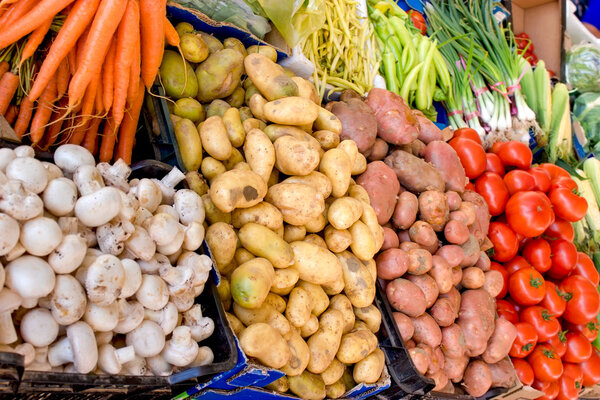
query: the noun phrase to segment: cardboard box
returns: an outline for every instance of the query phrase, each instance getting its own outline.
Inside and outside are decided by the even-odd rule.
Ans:
[[[580,394],[579,397],[581,399],[599,399],[600,397],[600,384],[584,388]]]

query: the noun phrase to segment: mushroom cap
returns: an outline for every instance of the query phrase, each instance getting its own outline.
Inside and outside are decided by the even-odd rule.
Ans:
[[[53,290],[55,283],[55,276],[54,272],[48,263],[44,260],[35,256],[25,255],[9,263],[6,267],[6,285],[24,298],[38,298],[46,296]]]
[[[100,172],[96,167],[92,165],[82,165],[76,169],[73,175],[73,180],[81,196],[85,196],[89,194],[93,193],[97,191],[105,186],[103,178]]]
[[[63,177],[59,177],[50,181],[42,196],[45,208],[55,216],[64,216],[73,211],[77,198],[77,188],[71,180]]]
[[[16,147],[14,150],[14,154],[18,157],[33,157],[35,156],[35,152],[33,148],[31,146],[27,145],[23,145]]]
[[[154,255],[156,251],[156,246],[154,242],[148,233],[144,228],[140,226],[136,226],[135,230],[131,236],[127,239],[126,244],[126,248],[138,258],[142,260],[150,260]]]
[[[174,205],[175,209],[179,215],[180,220],[185,226],[194,221],[203,223],[205,218],[205,211],[201,197],[195,192],[189,189],[183,189],[177,191],[174,196]]]
[[[127,298],[133,296],[138,289],[141,285],[142,279],[142,275],[141,270],[139,264],[135,261],[127,258],[121,260],[122,265],[125,273],[125,281],[120,294],[119,298]]]
[[[84,322],[79,321],[67,327],[67,336],[70,342],[73,354],[73,358],[75,367],[79,373],[90,373],[95,367],[98,360],[98,349],[94,334],[90,326]]]
[[[37,308],[31,310],[24,315],[21,321],[20,328],[21,335],[25,341],[36,347],[48,346],[55,341],[58,335],[59,326],[48,309],[41,308]]]
[[[0,212],[0,256],[5,255],[16,245],[19,239],[20,233],[20,226],[13,218],[6,214]]]
[[[196,251],[202,244],[204,240],[205,234],[205,230],[204,225],[198,222],[193,221],[185,228],[184,233],[184,241],[182,245],[184,250],[189,251]]]
[[[55,150],[54,157],[54,163],[65,172],[72,174],[80,165],[95,165],[95,160],[92,154],[86,149],[84,147],[72,144],[65,144],[60,146]]]
[[[155,214],[164,213],[168,214],[172,216],[178,221],[179,221],[179,216],[177,212],[173,206],[165,204],[161,204],[157,209],[155,213]]]
[[[128,346],[133,346],[136,354],[141,357],[151,357],[159,354],[163,349],[165,345],[165,336],[161,327],[156,322],[145,320],[135,329],[126,335],[126,342]]]
[[[170,238],[170,242],[162,246],[158,245],[156,247],[156,251],[160,252],[160,253],[168,256],[176,253],[180,251],[184,242],[185,236],[183,229],[180,229],[175,235]]]
[[[37,194],[42,192],[45,188],[48,182],[48,175],[46,169],[40,161],[32,157],[20,157],[11,161],[6,167],[6,175],[9,179],[13,179],[22,181],[25,187],[32,192]]]
[[[125,281],[125,273],[120,260],[114,256],[107,253],[96,258],[93,264],[90,265],[85,276],[85,286],[88,297],[90,301],[99,305],[108,305],[114,302],[120,294]]]
[[[167,376],[171,375],[173,371],[173,367],[168,363],[164,359],[161,355],[156,355],[158,356],[150,357],[146,358],[147,365],[154,375],[159,376]]]
[[[176,327],[179,321],[179,314],[176,306],[170,301],[164,308],[158,311],[148,310],[147,309],[144,311],[146,319],[151,320],[159,324],[163,330],[166,335],[170,334]]]
[[[122,366],[120,361],[117,355],[116,349],[110,344],[104,344],[99,347],[98,356],[98,365],[101,370],[108,374],[118,374],[121,370]],[[135,353],[133,352],[133,348],[127,348],[126,346],[127,351],[131,353],[126,359],[132,359],[135,357]]]
[[[118,306],[118,324],[113,329],[114,333],[124,334],[133,330],[139,326],[144,319],[144,307],[139,303],[134,301],[132,302],[128,302],[124,299],[119,299],[116,303]]]
[[[5,287],[0,290],[0,314],[7,312],[11,312],[19,308],[23,300],[21,296],[12,290],[6,287]]]
[[[79,198],[75,205],[75,216],[85,225],[91,227],[97,227],[105,224],[118,215],[121,208],[121,197],[117,189],[110,187],[104,187],[95,192]]]
[[[113,330],[119,321],[119,311],[117,303],[115,301],[109,305],[103,306],[90,302],[89,302],[86,307],[85,313],[83,317],[84,321],[96,332],[107,332]]]
[[[164,280],[157,276],[145,274],[142,277],[142,282],[136,294],[137,300],[146,308],[153,310],[159,310],[166,306],[169,300],[169,293],[167,285]]]
[[[175,237],[183,231],[183,227],[179,223],[177,219],[171,215],[166,213],[157,213],[152,218],[148,228],[148,232],[153,241],[159,246],[165,246],[171,243]]]
[[[51,218],[43,217],[37,217],[24,223],[20,233],[20,239],[21,243],[30,254],[37,256],[46,256],[52,252],[59,244],[62,240],[62,232],[57,222]]]
[[[0,171],[5,171],[7,165],[13,160],[17,157],[13,149],[7,148],[0,148]]]
[[[165,359],[168,362],[173,365],[181,367],[186,366],[195,360],[198,352],[198,344],[192,339],[190,327],[184,326],[179,326],[172,332],[172,338],[168,341],[167,341],[164,349],[161,354]]]
[[[69,325],[79,320],[85,314],[87,299],[84,289],[76,278],[71,275],[57,275],[54,289],[51,295],[51,301],[50,306],[53,317],[60,325]]]
[[[5,273],[4,268],[0,262],[0,288],[4,287],[5,277]]]
[[[87,246],[85,240],[77,234],[70,234],[63,237],[62,242],[52,251],[48,257],[48,263],[56,273],[65,274],[75,271],[82,264],[87,252]]]
[[[63,173],[61,169],[53,163],[42,161],[42,163],[45,168],[47,172],[49,182],[60,177],[63,177]]]
[[[140,179],[140,180],[135,189],[136,196],[140,203],[140,206],[145,208],[149,210],[150,212],[154,212],[161,203],[162,199],[162,193],[158,184],[151,180],[147,178]]]

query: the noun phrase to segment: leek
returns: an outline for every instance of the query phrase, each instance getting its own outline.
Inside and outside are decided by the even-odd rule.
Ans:
[[[577,183],[579,190],[579,194],[588,202],[588,208],[582,224],[585,229],[586,227],[587,234],[585,239],[586,241],[591,240],[592,242],[588,247],[591,249],[595,248],[600,241],[600,211],[591,182],[588,178],[583,170],[577,170],[577,174],[579,175],[584,179],[579,179],[578,177],[571,175],[572,179]],[[596,173],[596,181],[598,178],[598,173]]]

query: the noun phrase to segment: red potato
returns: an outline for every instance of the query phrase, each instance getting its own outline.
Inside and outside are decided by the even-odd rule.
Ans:
[[[464,335],[459,325],[455,324],[452,324],[448,326],[441,329],[442,335],[441,348],[445,355],[446,359],[451,358],[459,358],[464,356],[466,347]]]
[[[382,279],[391,280],[401,277],[407,271],[409,264],[409,256],[404,250],[393,248],[382,252],[376,257],[377,273],[378,277]]]
[[[462,200],[460,196],[457,192],[453,191],[446,191],[446,193],[449,209],[450,211],[454,211],[459,209],[462,202]]]
[[[409,237],[407,241],[401,241],[399,248],[407,252],[414,249],[421,249],[421,248],[418,244],[411,241],[410,242],[410,238]],[[402,231],[404,232],[408,235],[407,231]],[[399,239],[401,239],[400,236]]]
[[[435,303],[430,309],[430,313],[432,317],[440,327],[447,327],[453,324],[455,320],[455,315],[453,311],[453,307],[450,300],[445,298],[439,298]]]
[[[333,102],[329,107],[330,111],[339,119],[342,124],[342,131],[340,135],[340,140],[350,139],[356,143],[359,151],[363,153],[371,151],[375,143],[377,132],[377,120],[373,111],[368,105],[364,103],[360,97],[359,98],[342,95],[340,102]]]
[[[445,225],[444,230],[444,236],[446,240],[450,243],[460,245],[464,243],[468,240],[470,234],[468,226],[462,222],[457,220],[451,220]]]
[[[425,274],[431,270],[433,261],[431,253],[429,251],[419,248],[417,248],[408,250],[408,267],[407,271],[411,274],[416,275],[420,275]]]
[[[491,260],[490,260],[488,255],[487,255],[486,251],[480,251],[480,254],[475,266],[479,268],[483,271],[486,272],[490,270],[491,266]]]
[[[388,152],[389,148],[388,143],[378,137],[370,151],[370,153],[367,158],[370,162],[383,160],[386,156]]]
[[[469,363],[464,373],[463,380],[463,386],[469,395],[476,397],[483,396],[490,388],[492,384],[492,375],[490,369],[486,363],[480,360],[476,360]]]
[[[461,282],[463,277],[463,271],[462,267],[458,266],[456,266],[452,268],[452,281],[454,286],[458,286]]]
[[[438,170],[432,165],[422,159],[402,150],[395,150],[383,160],[396,174],[401,185],[408,190],[414,193],[420,193],[427,190],[433,190],[444,191],[445,185],[444,180]]]
[[[448,381],[446,385],[446,386],[439,390],[439,392],[444,393],[452,394],[456,393],[456,392],[455,388],[451,380],[448,377]]]
[[[446,262],[444,258],[434,255],[432,258],[432,267],[429,273],[435,280],[438,287],[440,293],[446,293],[450,291],[453,286],[452,273],[452,267]]]
[[[479,258],[480,254],[480,250],[479,243],[475,236],[471,234],[466,242],[460,245],[463,251],[464,256],[462,261],[460,265],[463,267],[468,267],[476,264]]]
[[[389,221],[394,211],[398,194],[400,190],[400,185],[396,176],[395,172],[384,163],[380,161],[376,161],[368,164],[365,172],[356,179],[356,183],[362,186],[366,191],[369,197],[371,205],[376,213],[379,224],[384,224]]]
[[[387,297],[392,307],[396,310],[402,312],[410,317],[416,317],[424,313],[426,308],[425,296],[418,286],[406,279],[398,278],[388,283],[386,290]]]
[[[417,196],[410,192],[404,191],[399,196],[392,217],[392,221],[395,227],[399,229],[409,229],[411,225],[415,222],[419,208],[419,202]]]
[[[411,318],[414,328],[413,340],[417,343],[423,343],[428,345],[433,348],[434,348],[440,345],[442,336],[440,328],[433,318],[428,313],[424,313],[416,318]]]
[[[424,143],[417,139],[415,139],[415,140],[408,144],[400,145],[395,147],[395,149],[404,151],[413,155],[420,158],[424,158],[423,157],[422,155],[424,151],[426,146]]]
[[[469,362],[469,357],[464,356],[454,357],[448,357],[446,354],[445,358],[445,362],[444,371],[450,380],[456,383],[460,382],[462,380],[464,372]]]
[[[439,240],[435,240],[435,242],[429,246],[421,245],[420,246],[431,254],[435,254],[436,253],[440,246],[440,242]]]
[[[441,298],[447,298],[451,300],[451,302],[454,312],[455,316],[458,316],[461,304],[461,296],[457,289],[453,286],[447,293],[441,294],[438,296]]]
[[[464,211],[459,209],[459,210],[454,211],[450,212],[449,216],[449,220],[456,220],[468,226],[469,218],[468,214]]]
[[[416,369],[421,375],[425,375],[429,366],[429,359],[427,356],[426,351],[421,348],[417,347],[413,347],[408,350],[408,352]]]
[[[431,246],[435,244],[438,239],[436,234],[430,224],[426,222],[422,221],[417,221],[409,228],[409,235],[412,241],[424,246]]]
[[[466,343],[466,355],[473,357],[483,354],[486,349],[488,342],[494,331],[495,327],[496,306],[495,301],[485,290],[481,289],[465,290],[461,296],[461,300],[460,309],[457,322],[463,332]]]
[[[412,338],[414,332],[414,328],[411,320],[408,316],[400,312],[393,312],[393,316],[397,327],[401,337],[404,342],[406,342]]]
[[[434,231],[441,232],[449,218],[449,209],[445,193],[438,191],[427,190],[421,193],[418,198],[419,206],[419,213],[421,220],[422,220],[430,224]]]
[[[464,257],[463,249],[459,246],[455,245],[445,245],[440,248],[435,254],[444,258],[451,267],[458,266],[461,264]]]
[[[466,225],[470,226],[470,225],[474,224],[477,218],[476,206],[472,203],[468,201],[463,201],[460,205],[458,210],[464,212],[466,215],[467,220],[465,221]]]
[[[494,364],[488,364],[492,377],[492,387],[497,387],[510,388],[514,387],[517,383],[517,376],[514,368],[508,358],[505,358]]]
[[[504,279],[501,272],[496,270],[491,270],[486,272],[485,273],[485,279],[483,289],[487,291],[493,298],[497,297],[501,292],[503,288],[504,283]]]
[[[447,376],[446,373],[442,370],[439,371],[433,374],[431,373],[427,373],[426,377],[430,378],[430,379],[434,380],[435,386],[433,389],[435,391],[441,391],[447,386],[449,381]]]
[[[381,250],[383,251],[389,249],[394,248],[398,248],[399,244],[399,239],[395,231],[392,229],[388,227],[383,227],[384,237],[384,239]]]
[[[405,345],[407,349],[415,348],[416,347],[416,343],[411,339],[411,340],[406,341]]]
[[[435,304],[439,294],[439,290],[435,281],[432,277],[427,274],[421,275],[415,275],[407,274],[406,278],[419,287],[424,294],[426,303],[426,308],[430,308],[431,306]]]
[[[470,227],[470,231],[476,237],[480,244],[484,241],[489,230],[490,218],[489,210],[485,199],[477,193],[472,191],[465,191],[462,196],[463,202],[469,202],[475,206],[476,220]]]
[[[445,182],[445,186],[446,190],[450,190],[462,193],[464,191],[467,180],[464,169],[456,152],[449,144],[443,141],[431,141],[427,146],[423,154],[425,160],[433,165],[441,174]]]
[[[428,118],[419,110],[411,110],[417,119],[419,126],[419,134],[418,139],[424,143],[427,144],[433,141],[439,141],[443,140],[442,131]]]
[[[402,97],[390,91],[384,89],[374,88],[370,90],[365,102],[373,111],[376,117],[377,123],[377,135],[388,143],[398,145],[410,143],[418,137],[419,133],[419,124],[417,119]]]
[[[444,354],[441,349],[438,345],[438,347],[434,348],[432,352],[432,359],[430,365],[429,372],[434,373],[438,371],[442,371],[444,370],[445,362],[445,358]]]
[[[463,288],[470,289],[477,289],[483,287],[485,280],[485,276],[484,272],[480,269],[476,267],[468,267],[463,269],[462,274],[461,284]]]
[[[489,364],[492,364],[498,362],[502,359],[507,356],[517,335],[517,328],[509,321],[503,318],[497,318],[495,322],[495,329],[489,341],[486,349],[482,356],[483,360]]]
[[[428,369],[429,371],[429,367],[433,361],[433,349],[428,345],[423,343],[419,343],[416,348],[420,348],[424,351],[428,361]]]

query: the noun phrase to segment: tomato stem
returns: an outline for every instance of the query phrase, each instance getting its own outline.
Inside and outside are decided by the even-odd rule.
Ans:
[[[563,331],[559,331],[558,336],[559,340],[563,343],[566,343],[566,334],[568,331],[569,330],[565,330]]]
[[[548,310],[543,310],[541,314],[543,319],[543,320],[548,321],[555,315],[548,312]]]
[[[532,273],[530,276],[530,285],[535,288],[538,288],[542,286],[543,284],[543,279],[541,278],[534,278]]]
[[[553,350],[547,349],[543,349],[542,351],[544,355],[545,356],[551,359],[553,359],[555,358],[555,354]]]
[[[523,346],[522,345],[522,350],[524,351],[528,351],[533,347],[533,343],[529,343],[527,344]]]

